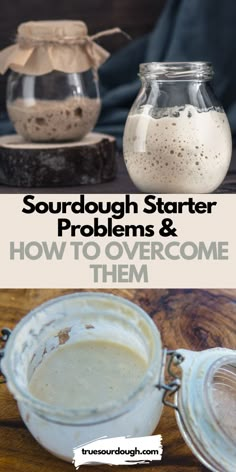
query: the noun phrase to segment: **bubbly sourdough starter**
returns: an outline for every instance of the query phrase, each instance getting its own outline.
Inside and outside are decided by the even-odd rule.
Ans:
[[[219,186],[227,172],[231,157],[232,145],[230,129],[225,113],[217,110],[210,110],[203,112],[198,111],[194,106],[189,106],[165,109],[165,116],[154,118],[146,113],[130,115],[127,120],[124,136],[124,155],[127,168],[133,183],[143,192],[183,193],[206,193],[211,192]]]
[[[31,104],[25,100],[18,99],[11,103],[8,103],[7,107],[9,116],[18,134],[19,134],[29,141],[40,142],[61,141],[78,140],[83,138],[86,134],[92,130],[95,125],[99,115],[100,109],[100,99],[92,99],[85,97],[73,97],[59,101],[55,100],[38,100]]]
[[[29,388],[32,395],[47,403],[68,408],[95,408],[108,402],[113,401],[120,400],[134,391],[142,380],[147,369],[147,365],[144,359],[131,349],[122,345],[104,341],[85,341],[61,346],[58,349],[47,356],[34,372],[30,381]]]

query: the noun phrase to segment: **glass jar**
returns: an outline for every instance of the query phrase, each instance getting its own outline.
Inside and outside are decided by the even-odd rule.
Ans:
[[[9,116],[18,134],[28,141],[37,142],[58,142],[76,140],[80,140],[93,129],[96,123],[100,112],[101,104],[99,96],[99,91],[97,73],[91,69],[87,71],[79,73],[68,73],[55,71],[42,75],[29,75],[17,73],[12,71],[9,75],[7,86],[7,108]]]
[[[141,89],[129,113],[125,127],[124,136],[124,157],[128,172],[134,184],[142,191],[148,193],[211,193],[222,183],[229,167],[232,151],[232,142],[230,129],[226,114],[214,95],[209,83],[213,75],[212,64],[203,62],[175,63],[153,63],[140,64]]]
[[[27,427],[38,442],[55,455],[67,461],[72,461],[74,447],[102,436],[139,436],[152,434],[160,418],[162,407],[162,393],[155,386],[158,380],[162,349],[159,332],[153,328],[153,323],[146,313],[137,306],[121,298],[106,294],[87,293],[85,292],[57,298],[35,309],[19,323],[9,338],[1,367],[7,379],[8,387],[17,401],[21,416]],[[99,404],[96,409],[65,409],[44,403],[33,397],[29,390],[29,382],[33,372],[51,351],[57,349],[63,344],[73,343],[79,340],[111,340],[130,347],[134,352],[141,354],[148,364],[148,369],[141,384],[129,397],[124,398],[119,402],[114,402],[109,405]],[[64,340],[61,333],[65,333]]]
[[[176,418],[179,429],[185,441],[196,457],[209,469],[214,472],[229,472],[236,469],[236,351],[222,348],[214,348],[199,352],[193,352],[185,350],[179,350],[173,354],[173,364],[180,359],[181,374],[181,388],[176,392],[174,406],[176,414]]]
[[[197,353],[186,350],[168,351],[162,348],[160,334],[156,326],[149,316],[138,306],[122,298],[107,294],[82,292],[57,298],[46,303],[35,309],[22,319],[10,336],[5,348],[0,354],[2,371],[7,381],[9,389],[17,401],[22,418],[29,430],[40,444],[55,455],[67,461],[72,461],[73,448],[103,436],[111,437],[126,436],[140,437],[152,434],[158,423],[162,411],[163,403],[175,409],[178,426],[185,440],[198,459],[212,471],[231,472],[235,469],[236,461],[236,394],[236,352],[221,348],[211,349]],[[45,403],[32,395],[29,389],[29,383],[35,369],[54,351],[66,344],[71,345],[79,341],[111,341],[130,349],[145,359],[147,368],[143,378],[136,389],[118,401],[106,404],[98,403],[96,408],[69,409]],[[165,370],[168,371],[169,384],[165,383]]]

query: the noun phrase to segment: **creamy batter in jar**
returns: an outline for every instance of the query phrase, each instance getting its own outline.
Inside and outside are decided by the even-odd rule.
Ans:
[[[55,455],[70,462],[73,457],[73,448],[103,436],[145,436],[153,433],[161,415],[162,407],[162,392],[155,387],[159,380],[162,355],[160,335],[150,317],[140,308],[127,300],[109,294],[89,293],[84,292],[57,298],[37,308],[22,320],[7,343],[7,350],[11,351],[10,357],[6,356],[2,363],[3,367],[7,359],[15,364],[12,382],[8,375],[8,388],[15,393],[21,415],[28,429],[40,444]]]
[[[208,193],[214,191],[222,182],[227,172],[230,162],[232,150],[231,132],[226,115],[220,106],[206,83],[212,77],[212,70],[210,64],[200,63],[152,63],[140,65],[140,72],[143,85],[127,119],[124,135],[124,156],[128,172],[135,185],[143,192],[180,193]]]
[[[84,341],[68,345],[60,346],[57,350],[52,352],[40,365],[33,374],[29,385],[29,389],[32,395],[49,404],[61,406],[64,408],[96,408],[101,405],[114,401],[120,401],[125,396],[129,395],[136,389],[143,379],[148,367],[147,362],[136,352],[121,344],[114,343],[107,341]]]

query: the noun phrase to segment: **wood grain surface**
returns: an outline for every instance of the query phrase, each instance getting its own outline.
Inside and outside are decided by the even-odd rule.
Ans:
[[[164,346],[173,349],[178,347],[196,350],[201,350],[218,346],[236,349],[236,290],[155,290],[140,289],[136,290],[111,290],[107,291],[124,297],[141,306],[152,318],[160,330]],[[33,438],[24,425],[20,418],[15,401],[7,390],[7,386],[3,384],[0,389],[0,472],[67,472],[75,470],[73,465],[57,459],[42,448]],[[132,470],[140,472],[153,472],[159,470],[163,472],[202,472],[208,470],[198,462],[185,444],[178,430],[175,420],[174,412],[166,406],[160,422],[155,432],[163,435],[164,454],[161,464],[146,466],[133,466]],[[76,291],[68,290],[50,290],[22,289],[20,290],[0,290],[0,328],[5,327],[13,328],[18,321],[31,309],[53,297]],[[107,472],[111,471],[111,466],[84,466],[79,469],[83,472],[91,472],[96,471]],[[130,472],[130,467],[119,466],[119,472]]]

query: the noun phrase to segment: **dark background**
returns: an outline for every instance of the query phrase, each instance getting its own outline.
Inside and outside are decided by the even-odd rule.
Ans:
[[[125,30],[133,39],[150,32],[162,10],[166,0],[1,0],[0,5],[0,50],[13,43],[16,34],[17,26],[22,22],[31,20],[70,19],[82,20],[87,23],[90,34],[112,27],[118,26]],[[111,52],[115,51],[126,44],[125,38],[115,35],[102,40],[101,44]],[[0,76],[0,111],[5,109],[5,90],[6,76]]]

